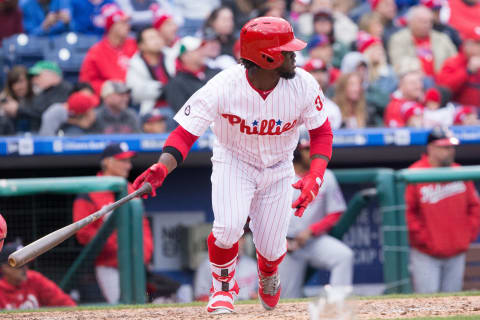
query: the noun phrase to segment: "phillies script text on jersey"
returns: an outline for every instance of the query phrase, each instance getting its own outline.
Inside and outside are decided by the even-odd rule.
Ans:
[[[239,124],[240,132],[250,135],[256,134],[259,135],[279,135],[295,127],[297,120],[294,120],[293,123],[287,122],[282,126],[283,121],[279,120],[272,119],[268,120],[261,120],[260,122],[256,120],[252,122],[252,126],[246,124],[246,120],[236,115],[230,114],[222,114],[222,117],[226,118],[232,126]]]

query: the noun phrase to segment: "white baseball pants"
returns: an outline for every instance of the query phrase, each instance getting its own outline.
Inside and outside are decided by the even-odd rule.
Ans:
[[[307,266],[329,270],[330,272],[330,284],[333,286],[348,285],[352,285],[353,273],[354,253],[349,247],[339,240],[329,235],[322,235],[320,237],[310,240],[304,247],[286,255],[279,267],[279,271],[282,284],[281,298],[296,298],[303,297],[303,288]]]
[[[291,210],[294,172],[292,162],[287,160],[268,168],[258,168],[233,158],[227,157],[221,161],[213,160],[213,169],[211,178],[212,184],[212,203],[214,215],[214,219],[212,232],[219,246],[229,248],[239,240],[242,235],[247,218],[250,217],[250,228],[252,232],[254,244],[259,253],[269,261],[278,260],[286,251],[286,235],[290,218],[293,214],[293,208]]]
[[[410,270],[412,277],[414,289],[416,293],[456,292],[461,291],[462,287],[465,267],[465,253],[460,254],[452,257],[442,259],[433,257],[411,247],[410,254]]]
[[[119,270],[116,268],[104,266],[96,266],[95,269],[96,278],[102,293],[107,302],[113,304],[118,303],[120,298],[120,279]]]

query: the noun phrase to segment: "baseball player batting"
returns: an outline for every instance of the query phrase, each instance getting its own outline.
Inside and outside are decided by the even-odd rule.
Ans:
[[[210,314],[234,312],[234,299],[239,290],[235,277],[235,269],[238,251],[238,243],[248,216],[257,252],[259,284],[259,297],[265,309],[271,310],[278,304],[281,290],[277,268],[286,254],[286,237],[289,221],[293,212],[298,216],[302,215],[305,209],[318,193],[332,150],[332,131],[323,107],[324,96],[318,84],[310,74],[295,66],[295,52],[304,48],[307,44],[295,38],[291,25],[284,19],[272,17],[260,17],[252,20],[245,24],[240,33],[241,63],[219,73],[189,98],[174,118],[180,125],[167,138],[159,161],[140,175],[134,182],[134,188],[138,188],[145,182],[150,182],[153,187],[152,196],[155,196],[155,189],[161,186],[166,176],[184,160],[194,142],[211,126],[216,138],[213,149],[212,194],[212,204],[214,215],[213,227],[207,241],[212,274],[212,287],[207,309]],[[310,135],[312,163],[309,172],[292,186],[294,175],[292,160],[299,136],[298,127],[304,123]],[[300,196],[291,204],[293,188],[301,190]]]

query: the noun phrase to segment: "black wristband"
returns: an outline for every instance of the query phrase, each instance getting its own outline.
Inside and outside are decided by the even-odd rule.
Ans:
[[[172,155],[175,159],[177,163],[177,166],[181,164],[182,163],[184,159],[182,154],[179,150],[172,146],[165,146],[163,149],[162,153],[168,153]]]

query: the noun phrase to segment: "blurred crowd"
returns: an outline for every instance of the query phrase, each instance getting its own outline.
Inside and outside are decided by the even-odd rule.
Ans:
[[[432,128],[439,125],[479,125],[480,88],[480,0],[470,0],[244,0],[5,0],[0,2],[0,35],[4,53],[30,41],[54,41],[57,45],[55,55],[45,54],[43,59],[22,65],[5,65],[4,85],[0,97],[0,135],[10,135],[28,133],[44,135],[63,135],[127,133],[159,133],[171,131],[176,125],[172,118],[190,96],[218,72],[237,63],[240,45],[237,39],[242,25],[251,18],[265,15],[283,17],[291,22],[298,37],[308,42],[306,49],[297,55],[297,63],[316,78],[327,97],[327,109],[332,128],[397,127]],[[79,66],[72,74],[71,67],[76,58]]]

